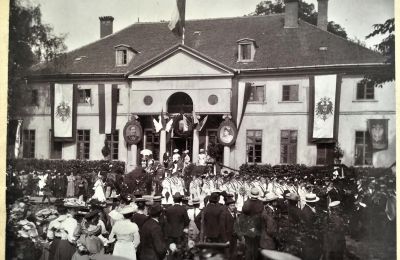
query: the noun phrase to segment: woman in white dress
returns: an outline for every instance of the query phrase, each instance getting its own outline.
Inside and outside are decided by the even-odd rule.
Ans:
[[[75,193],[75,177],[71,171],[71,174],[68,176],[67,177],[68,184],[67,187],[67,197],[74,197]]]
[[[93,197],[92,195],[92,199],[96,199],[101,202],[105,201],[106,200],[104,190],[104,186],[103,177],[99,174],[98,178],[94,185],[93,190],[95,191]]]
[[[109,238],[109,241],[112,242],[117,238],[117,242],[115,244],[113,252],[113,256],[123,257],[129,260],[136,260],[136,250],[140,242],[139,229],[137,225],[130,220],[137,208],[136,208],[131,205],[128,205],[121,209],[119,213],[123,215],[123,219],[116,222],[112,228]]]

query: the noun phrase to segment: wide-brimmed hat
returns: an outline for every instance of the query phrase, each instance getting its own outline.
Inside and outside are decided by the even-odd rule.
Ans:
[[[121,213],[123,215],[133,213],[138,209],[135,209],[135,207],[131,205],[128,205],[124,207],[118,212]]]
[[[271,192],[269,193],[267,193],[263,199],[265,202],[273,201],[279,198],[277,195]]]
[[[250,194],[250,199],[258,199],[260,195],[260,193],[259,189],[258,189],[254,187],[254,188],[251,189]]]
[[[87,220],[90,220],[97,216],[99,216],[99,211],[95,210],[93,211],[92,211],[86,214],[84,218]]]
[[[308,202],[316,202],[320,200],[319,197],[315,196],[317,195],[313,193],[308,193],[310,194],[306,194],[305,201]]]
[[[290,192],[286,194],[285,198],[292,201],[299,201],[300,197],[296,194],[294,193],[290,193]]]
[[[339,205],[340,203],[340,201],[333,201],[329,203],[329,207],[335,207]]]
[[[228,197],[225,201],[225,205],[235,204],[236,202],[232,197]]]
[[[219,193],[212,193],[209,198],[209,202],[216,203],[219,201],[219,197],[220,197]]]
[[[173,151],[174,153],[178,153],[179,151],[179,149],[174,149]]]
[[[199,205],[200,203],[200,199],[198,198],[193,198],[191,201],[193,205]]]
[[[204,149],[200,149],[200,153],[201,153],[206,151]]]
[[[183,150],[183,153],[188,154],[189,152],[189,150],[185,150],[184,152]]]
[[[153,202],[161,202],[162,200],[162,196],[154,196],[153,198]]]
[[[151,217],[158,216],[159,216],[162,211],[162,209],[161,205],[157,204],[156,204],[152,206],[151,206],[149,210],[149,214]]]

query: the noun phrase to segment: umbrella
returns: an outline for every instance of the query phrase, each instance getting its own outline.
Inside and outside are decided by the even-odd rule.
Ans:
[[[278,260],[301,260],[301,259],[297,257],[287,253],[271,250],[263,249],[262,251],[261,249],[261,254],[263,257],[263,259]]]
[[[143,149],[140,153],[141,155],[146,156],[153,154],[152,153],[152,151],[148,149]]]

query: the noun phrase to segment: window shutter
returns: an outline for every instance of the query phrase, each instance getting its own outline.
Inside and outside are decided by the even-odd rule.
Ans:
[[[290,88],[290,101],[298,101],[298,85],[291,85]]]

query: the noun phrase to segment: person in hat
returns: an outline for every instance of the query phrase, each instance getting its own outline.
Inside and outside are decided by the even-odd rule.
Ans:
[[[140,251],[138,255],[140,260],[163,260],[167,252],[167,246],[165,242],[163,233],[161,227],[159,223],[159,218],[161,214],[162,210],[161,205],[155,204],[149,208],[149,217],[143,225],[141,229],[142,234],[141,239],[141,246]]]
[[[184,230],[188,227],[190,220],[187,212],[185,206],[181,205],[183,197],[178,191],[173,196],[174,205],[173,205],[165,210],[165,235],[167,238],[167,243],[169,244],[174,243],[178,245],[182,244],[184,234]]]
[[[220,193],[211,193],[208,202],[199,215],[195,218],[195,222],[199,230],[203,229],[204,237],[204,241],[209,242],[215,243],[222,242],[226,241],[226,236],[225,229],[226,225],[225,220],[225,210],[224,206],[218,203],[220,198]]]
[[[54,220],[50,222],[47,232],[47,239],[52,241],[49,250],[49,259],[56,260],[70,260],[75,252],[76,249],[74,245],[76,238],[74,235],[75,230],[77,229],[78,225],[77,221],[68,213],[68,209],[64,205],[62,200],[57,200],[55,203],[59,217]]]
[[[96,199],[101,202],[106,201],[104,190],[105,183],[104,182],[104,178],[99,172],[98,176],[93,188],[94,192],[94,194],[92,197],[92,199]]]
[[[245,259],[247,260],[258,259],[258,248],[260,243],[261,227],[261,215],[264,209],[263,202],[259,199],[260,195],[260,191],[256,188],[251,188],[249,199],[244,202],[242,209],[242,215],[239,219],[239,224],[241,227],[242,232],[241,233],[244,237],[246,250],[245,251]],[[247,227],[248,231],[243,229],[246,223],[251,223]]]
[[[344,259],[344,253],[346,249],[346,244],[344,227],[344,223],[340,214],[340,201],[332,201],[329,205],[329,209],[330,215],[329,213],[328,223],[325,230],[323,240],[323,259],[332,260],[339,260]]]
[[[207,162],[207,154],[206,156],[205,151],[204,149],[200,149],[198,157],[198,165],[203,166],[205,166]]]
[[[316,194],[312,193],[308,193],[305,197],[305,205],[301,212],[301,218],[305,232],[303,239],[303,248],[302,253],[303,259],[307,259],[316,260],[320,259],[321,253],[321,247],[322,247],[320,238],[320,234],[315,230],[317,218],[317,213],[315,205],[320,199]]]
[[[298,206],[298,205],[300,198],[297,194],[293,193],[287,193],[284,198],[286,199],[287,203],[287,210],[288,218],[290,225],[294,226],[298,226],[300,223],[302,213]]]
[[[113,227],[110,233],[109,238],[110,241],[114,241],[116,236],[117,240],[115,244],[113,252],[113,256],[117,256],[124,257],[130,260],[136,260],[136,249],[139,245],[140,241],[139,229],[137,225],[130,220],[132,216],[136,210],[132,205],[127,205],[119,212],[123,215],[124,219],[116,222]]]
[[[277,201],[278,197],[273,193],[267,193],[263,200],[265,205],[263,211],[261,215],[261,225],[260,248],[264,249],[275,250],[277,246],[276,243],[276,237],[278,230],[277,224],[275,220],[276,214],[276,208],[273,204]]]
[[[189,209],[187,211],[190,221],[188,228],[188,233],[189,239],[193,240],[191,241],[196,241],[198,240],[198,236],[200,232],[195,223],[195,220],[196,216],[200,214],[200,199],[196,197],[190,200],[189,199],[188,205]]]
[[[181,157],[179,153],[179,149],[174,149],[173,152],[172,160],[175,164],[176,163],[180,160]]]
[[[313,193],[307,193],[305,197],[305,205],[301,212],[301,216],[307,227],[311,227],[311,226],[315,221],[316,215],[317,211],[316,213],[315,203],[319,201],[320,199]]]
[[[226,208],[225,213],[225,220],[226,228],[225,226],[226,237],[226,241],[230,243],[228,248],[225,251],[225,253],[228,257],[228,259],[236,259],[237,243],[237,235],[234,230],[234,226],[236,221],[237,216],[236,215],[236,201],[235,201],[233,196],[226,196],[225,203]]]

